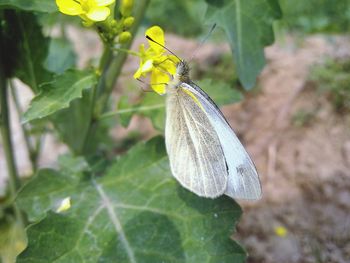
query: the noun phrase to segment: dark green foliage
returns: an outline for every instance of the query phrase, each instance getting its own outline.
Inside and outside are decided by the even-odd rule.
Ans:
[[[277,0],[257,0],[245,1],[241,0],[233,1],[229,0],[215,1],[206,0],[209,4],[206,14],[206,21],[210,23],[217,23],[225,32],[233,53],[233,57],[237,70],[240,81],[245,89],[251,89],[255,84],[257,76],[265,65],[264,50],[265,46],[273,43],[274,37],[272,26],[274,20],[281,18],[281,11]]]
[[[350,28],[350,0],[310,0],[306,1],[302,0],[296,0],[292,1],[288,0],[280,0],[281,5],[283,12],[283,22],[287,27],[289,29],[296,30],[307,33],[324,32],[328,33],[343,32],[348,32]]]
[[[14,74],[30,87],[34,92],[38,92],[40,88],[40,84],[51,80],[52,74],[44,68],[44,64],[48,51],[49,39],[43,36],[41,28],[37,22],[35,15],[31,13],[5,9],[0,11],[1,17],[1,41],[1,62],[5,70],[8,77],[12,77]]]

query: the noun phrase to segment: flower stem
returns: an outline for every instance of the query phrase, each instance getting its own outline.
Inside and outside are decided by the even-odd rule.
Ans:
[[[97,117],[106,109],[106,105],[112,91],[117,78],[120,75],[122,67],[127,57],[128,53],[124,52],[119,52],[116,57],[112,61],[110,66],[106,72],[106,76],[105,77],[106,81],[105,86],[106,84],[106,90],[99,99],[97,110],[98,108]],[[139,26],[144,15],[150,0],[143,0],[138,2],[138,7],[135,13],[135,21],[133,26],[130,32],[133,38],[135,35]],[[126,50],[130,48],[133,39],[120,47],[121,50]]]
[[[90,122],[89,127],[86,134],[80,153],[87,154],[89,149],[89,144],[95,132],[97,124],[97,119],[95,116],[96,106],[96,102],[99,95],[99,94],[104,93],[103,92],[105,85],[105,73],[110,63],[112,58],[111,57],[112,53],[110,48],[107,44],[106,46],[105,44],[104,49],[102,56],[100,60],[98,71],[101,72],[101,75],[98,82],[93,89],[92,100],[91,104],[90,105]]]
[[[89,143],[91,142],[94,135],[97,129],[99,116],[106,110],[106,106],[116,81],[121,72],[122,67],[127,57],[128,53],[126,52],[119,52],[117,55],[113,56],[111,52],[113,48],[106,45],[104,53],[101,59],[100,66],[101,71],[101,65],[103,65],[102,75],[101,76],[99,82],[96,87],[96,95],[93,100],[92,106],[94,109],[91,120],[90,126],[86,136],[84,142],[82,149],[82,153],[87,154],[89,147]],[[135,13],[135,21],[133,26],[130,31],[133,37],[134,37],[144,15],[150,0],[140,0],[137,5],[137,9]],[[127,43],[120,47],[121,50],[125,50],[129,49],[132,43],[132,39]],[[106,53],[108,49],[108,58],[103,58],[107,56]]]
[[[2,65],[0,65],[0,102],[1,112],[0,125],[2,141],[5,156],[7,164],[8,171],[9,177],[9,186],[11,198],[14,198],[16,191],[20,185],[20,181],[18,175],[16,166],[11,138],[11,133],[9,117],[9,112],[7,90],[8,86],[7,85],[7,81],[5,77]]]

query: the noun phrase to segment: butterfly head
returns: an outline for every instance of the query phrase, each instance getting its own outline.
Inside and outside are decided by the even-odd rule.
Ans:
[[[179,80],[181,82],[188,82],[190,78],[189,77],[189,73],[190,69],[189,65],[186,61],[182,60],[176,65],[176,76]]]

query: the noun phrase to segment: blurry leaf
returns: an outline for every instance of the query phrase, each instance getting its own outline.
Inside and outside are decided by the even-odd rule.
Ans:
[[[44,65],[46,69],[57,74],[61,74],[66,70],[74,66],[76,61],[76,56],[74,52],[72,44],[67,39],[59,38],[51,38],[50,43],[48,55],[45,61]]]
[[[42,91],[32,100],[28,110],[24,114],[23,118],[23,122],[27,122],[35,119],[39,119],[52,114],[60,110],[68,107],[71,101],[78,98],[81,98],[83,90],[91,89],[96,83],[96,76],[92,71],[88,71],[69,70],[62,74],[63,75],[56,76],[52,82],[45,84],[41,87]]]
[[[165,125],[165,95],[164,97],[157,95],[159,94],[152,93],[148,92],[150,93],[146,93],[140,105],[139,106],[138,114],[145,116],[150,118],[153,124],[154,128],[160,131],[164,131]]]
[[[302,0],[296,0],[292,1],[286,0],[279,0],[283,13],[283,24],[290,30],[297,30],[302,33],[315,33],[321,32],[332,33],[339,32],[348,33],[350,28],[350,0],[344,0],[339,1],[329,0],[310,0],[306,1]]]
[[[20,221],[15,219],[12,216],[6,215],[0,220],[0,262],[5,263],[10,263],[15,262],[16,256],[26,248],[27,242],[25,230],[23,225]]]
[[[208,199],[198,197],[180,186],[171,176],[163,140],[159,138],[139,144],[114,163],[105,176],[76,181],[76,177],[69,178],[49,170],[44,170],[29,184],[23,188],[18,197],[18,202],[27,212],[31,220],[39,219],[43,212],[55,209],[53,205],[62,197],[71,196],[71,209],[59,214],[50,211],[42,221],[29,227],[27,232],[29,241],[27,249],[20,255],[17,262],[167,262],[244,262],[246,257],[244,250],[230,238],[233,226],[241,214],[241,209],[233,200],[227,197]]]
[[[82,92],[82,98],[74,99],[70,104],[68,108],[59,111],[52,115],[50,118],[58,132],[62,141],[68,145],[71,150],[75,153],[80,153],[84,144],[85,140],[90,124],[91,116],[92,90],[86,90]]]
[[[227,83],[220,81],[214,81],[210,79],[204,79],[200,81],[198,81],[198,85],[205,91],[218,106],[229,104],[241,101],[243,99],[243,95],[237,90],[230,87]]]
[[[1,24],[1,29],[2,33],[1,40],[1,51],[4,56],[2,58],[2,62],[5,66],[8,72],[7,75],[17,77],[32,88],[34,92],[38,92],[40,84],[51,80],[53,75],[42,66],[46,58],[48,50],[48,38],[44,37],[42,33],[42,29],[37,22],[36,18],[33,14],[11,10],[5,10],[3,14],[4,19]]]
[[[54,12],[58,10],[57,5],[56,7],[55,1],[51,0],[48,1],[46,0],[0,0],[0,8],[9,7],[14,7],[19,9],[31,11],[46,12]]]
[[[118,102],[117,106],[117,110],[121,112],[122,113],[118,115],[120,123],[123,127],[127,127],[129,125],[132,115],[133,117],[134,111],[132,105],[130,105],[129,100],[127,96],[121,96],[121,97]]]
[[[96,153],[97,147],[103,147],[108,149],[113,146],[109,133],[112,126],[115,126],[115,121],[112,119],[101,120],[95,128],[95,132],[86,145],[85,142],[88,130],[89,130],[91,118],[92,89],[84,90],[81,98],[76,99],[71,102],[68,108],[61,110],[50,116],[51,119],[62,141],[67,144],[72,151],[76,154],[80,154],[83,150],[87,155]]]
[[[281,17],[281,11],[277,0],[252,0],[248,1],[240,0],[224,0],[220,1],[210,0],[206,0],[208,7],[206,15],[206,22],[215,23],[224,29],[234,55],[234,61],[237,66],[238,76],[243,85],[247,89],[251,89],[255,84],[257,75],[259,74],[265,63],[264,54],[264,47],[274,42],[274,38],[272,24],[274,20]]]
[[[147,9],[146,18],[153,24],[161,25],[166,31],[171,31],[183,35],[188,36],[199,35],[201,32],[201,19],[198,19],[198,15],[195,11],[204,9],[203,6],[205,6],[202,1],[196,1],[180,0],[174,1],[152,0]]]
[[[66,154],[64,155],[59,156],[58,161],[58,162],[60,169],[63,173],[70,174],[74,174],[89,170],[90,169],[89,165],[83,156],[73,156],[70,154]]]

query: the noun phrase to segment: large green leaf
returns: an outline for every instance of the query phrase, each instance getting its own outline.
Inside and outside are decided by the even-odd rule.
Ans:
[[[206,17],[206,22],[215,23],[224,29],[234,55],[234,61],[237,66],[238,76],[243,85],[247,89],[252,88],[256,82],[256,78],[265,64],[264,53],[264,47],[274,42],[274,38],[272,24],[274,20],[281,17],[281,11],[277,0],[223,0],[219,1],[211,0],[207,0],[208,6]]]
[[[19,194],[17,201],[20,207],[26,210],[30,220],[38,220],[46,214],[44,219],[28,228],[28,248],[18,257],[18,262],[169,262],[244,262],[246,255],[243,249],[230,238],[233,227],[241,213],[241,209],[232,199],[225,197],[214,199],[201,198],[182,188],[171,176],[162,138],[157,138],[148,142],[137,145],[113,164],[104,176],[95,177],[87,172],[77,176],[64,174],[50,170],[42,170]],[[71,209],[61,213],[54,212],[59,202],[68,195],[71,199]]]
[[[49,39],[42,34],[42,29],[38,23],[36,18],[32,13],[10,10],[4,10],[4,12],[0,14],[1,22],[1,52],[2,54],[1,59],[5,69],[10,72],[6,75],[17,77],[19,78],[31,88],[38,93],[40,84],[52,80],[52,74],[44,68],[43,64],[46,58],[48,51]]]
[[[12,7],[24,10],[32,11],[45,12],[54,12],[58,10],[54,0],[0,0],[0,8],[8,7]]]
[[[23,122],[27,122],[35,119],[39,119],[50,115],[60,110],[68,107],[71,101],[78,98],[81,98],[83,91],[92,88],[96,83],[97,79],[95,74],[90,71],[69,70],[60,75],[55,77],[53,81],[43,85],[41,88],[42,90],[31,102],[29,109],[25,112],[23,118]]]

